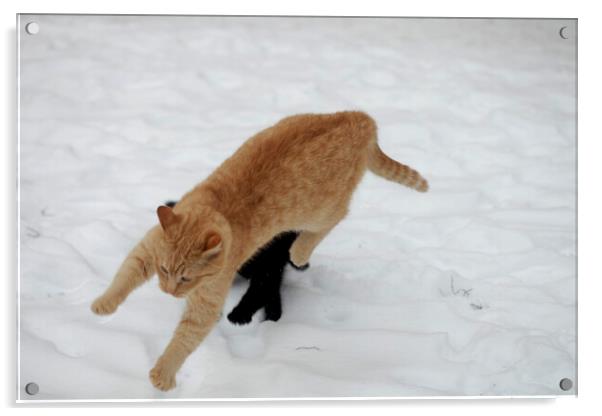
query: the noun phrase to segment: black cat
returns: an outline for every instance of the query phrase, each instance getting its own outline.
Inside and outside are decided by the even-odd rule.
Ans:
[[[276,236],[245,263],[240,268],[237,273],[250,280],[250,286],[239,302],[227,316],[230,322],[237,324],[245,324],[250,323],[255,312],[263,307],[265,311],[265,320],[279,321],[282,313],[282,309],[280,291],[285,267],[287,263],[299,270],[304,270],[308,268],[309,264],[299,268],[290,262],[289,249],[299,234],[291,230]],[[177,202],[169,201],[165,205],[173,207]]]
[[[289,261],[289,249],[297,237],[297,232],[285,232],[274,237],[267,245],[262,248],[239,269],[238,274],[250,280],[250,286],[238,304],[227,316],[232,323],[243,324],[250,322],[254,313],[262,307],[265,307],[265,319],[275,321],[281,317],[282,311],[280,291],[285,266]]]

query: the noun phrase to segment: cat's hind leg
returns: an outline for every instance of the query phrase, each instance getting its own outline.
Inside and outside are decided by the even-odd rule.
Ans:
[[[278,321],[282,314],[281,289],[285,266],[288,259],[288,253],[284,252],[278,259],[274,259],[275,262],[278,261],[266,276],[267,280],[265,291],[264,300],[265,320]]]
[[[300,270],[306,269],[309,265],[309,259],[315,248],[332,229],[332,227],[325,230],[315,232],[307,231],[302,231],[297,238],[291,247],[290,252],[290,261],[294,267]]]
[[[264,276],[255,276],[250,277],[250,286],[238,304],[227,316],[229,321],[235,324],[241,325],[250,323],[256,311],[265,305],[265,287]]]
[[[265,311],[265,320],[278,321],[282,315],[282,304],[281,300],[280,289],[278,291],[273,293],[266,301],[264,309]]]
[[[343,219],[347,212],[346,208],[339,210],[336,215],[331,218],[326,224],[323,224],[313,230],[305,230],[301,232],[293,243],[290,249],[290,261],[293,266],[300,270],[305,270],[309,265],[309,259],[315,248],[338,223]]]

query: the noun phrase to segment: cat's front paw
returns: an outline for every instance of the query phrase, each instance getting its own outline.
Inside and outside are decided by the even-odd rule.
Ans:
[[[279,320],[281,318],[282,314],[282,309],[280,300],[276,300],[266,303],[264,310],[265,308],[265,320],[270,320],[275,322]]]
[[[252,319],[253,314],[239,308],[235,307],[227,316],[228,320],[233,324],[242,325],[250,323]]]
[[[176,383],[175,378],[175,374],[162,365],[157,363],[154,368],[150,370],[149,376],[150,380],[154,387],[160,390],[165,391],[171,390],[175,387]]]
[[[95,314],[102,315],[112,314],[116,310],[120,303],[115,299],[104,295],[96,299],[91,305],[91,309]]]

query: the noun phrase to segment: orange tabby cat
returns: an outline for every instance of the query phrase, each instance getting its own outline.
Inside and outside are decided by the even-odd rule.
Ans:
[[[186,297],[187,307],[171,341],[150,372],[151,383],[162,391],[175,387],[175,375],[189,354],[194,351],[219,318],[224,301],[237,269],[261,247],[282,231],[297,230],[302,232],[289,250],[291,261],[298,266],[305,266],[316,246],[346,214],[353,191],[367,169],[385,178],[424,192],[428,189],[427,181],[416,171],[391,159],[382,152],[377,143],[375,122],[362,112],[340,112],[332,114],[307,114],[291,116],[260,132],[246,142],[205,180],[184,196],[174,208],[160,206],[157,211],[160,224],[152,228],[125,259],[108,289],[91,306],[96,314],[111,314],[123,302],[131,291],[158,272],[161,290],[178,297]]]

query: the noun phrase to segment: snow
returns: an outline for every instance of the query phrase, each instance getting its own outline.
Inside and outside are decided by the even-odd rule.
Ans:
[[[21,400],[305,397],[506,396],[576,394],[559,390],[560,378],[576,379],[576,235],[575,42],[558,37],[561,25],[572,40],[577,26],[573,20],[501,20],[167,17],[22,15],[20,21],[20,331],[19,396]],[[91,302],[106,287],[124,256],[155,220],[156,206],[189,190],[254,133],[287,115],[303,112],[329,112],[357,108],[372,114],[379,126],[379,141],[386,153],[420,171],[430,182],[430,192],[423,195],[367,173],[355,194],[349,216],[319,245],[306,272],[287,271],[282,291],[284,312],[280,322],[263,322],[259,312],[249,326],[235,327],[224,318],[246,290],[247,281],[236,279],[219,323],[177,374],[177,387],[166,394],[154,389],[146,376],[168,341],[183,308],[182,302],[159,291],[155,280],[140,289],[111,317],[97,317],[88,310]],[[27,382],[37,382],[41,392],[32,398],[23,392]],[[22,27],[31,20],[40,23],[39,34],[27,35]]]

